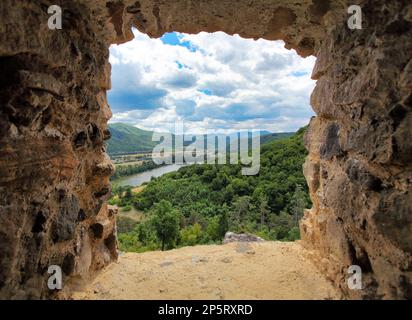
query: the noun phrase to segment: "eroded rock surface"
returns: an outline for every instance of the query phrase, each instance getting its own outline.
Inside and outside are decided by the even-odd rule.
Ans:
[[[404,1],[395,1],[380,6],[375,0],[363,3],[363,30],[353,31],[336,25],[329,32],[317,54],[317,61],[312,77],[318,80],[310,101],[318,117],[312,118],[305,142],[310,153],[306,161],[304,171],[307,178],[314,207],[305,214],[301,227],[304,243],[309,247],[317,249],[324,259],[318,263],[330,277],[349,297],[386,298],[403,298],[412,299],[412,147],[412,120],[411,105],[412,89],[412,6]],[[362,268],[364,290],[349,290],[346,281],[349,265],[358,265]]]
[[[111,262],[117,255],[115,236],[115,212],[105,204],[110,192],[109,177],[114,169],[106,153],[104,144],[110,111],[106,101],[106,90],[110,88],[109,59],[108,44],[101,34],[102,27],[89,7],[79,1],[13,1],[5,0],[0,3],[0,228],[0,298],[45,298],[51,294],[47,287],[48,269],[49,265],[60,265],[64,274],[63,285],[67,285],[71,278],[80,277],[87,278],[89,274]],[[54,31],[47,29],[47,6],[60,3],[64,9],[63,29]],[[103,232],[97,237],[91,226],[99,223]]]
[[[363,9],[363,30],[349,30],[346,25],[348,6],[358,1],[298,0],[195,0],[99,0],[20,0],[2,0],[0,4],[0,168],[0,296],[7,298],[47,298],[52,294],[46,287],[48,265],[62,265],[66,283],[80,277],[86,277],[116,258],[115,212],[104,203],[110,195],[109,177],[114,169],[106,154],[104,141],[111,136],[106,127],[111,114],[105,91],[110,89],[110,70],[108,46],[113,43],[122,43],[132,39],[132,25],[155,38],[170,30],[190,33],[222,31],[248,38],[280,39],[303,56],[316,55],[318,59],[312,77],[319,80],[310,101],[318,116],[312,120],[306,139],[310,154],[304,167],[314,206],[306,215],[301,225],[304,244],[318,252],[321,267],[348,297],[412,298],[412,208],[411,182],[412,72],[412,6],[409,1],[359,0]],[[353,264],[360,265],[364,272],[365,289],[361,291],[348,290],[346,283],[347,267]],[[53,3],[63,8],[63,30],[49,30],[47,9]]]

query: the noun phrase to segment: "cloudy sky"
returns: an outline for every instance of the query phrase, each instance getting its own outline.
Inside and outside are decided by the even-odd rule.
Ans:
[[[210,128],[222,133],[239,130],[266,130],[274,132],[294,131],[307,124],[313,113],[309,104],[309,96],[316,83],[309,78],[315,59],[311,57],[304,59],[298,56],[295,52],[284,49],[282,41],[251,40],[225,34],[221,32],[192,35],[173,33],[165,34],[161,39],[151,39],[146,35],[135,30],[135,39],[125,44],[111,47],[112,81],[112,90],[107,94],[113,113],[112,122],[126,122],[144,129],[164,132],[173,130],[175,121],[183,121],[187,132],[198,133]]]

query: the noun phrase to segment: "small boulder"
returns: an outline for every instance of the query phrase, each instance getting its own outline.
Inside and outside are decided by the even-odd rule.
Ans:
[[[238,234],[231,232],[227,232],[225,235],[223,242],[225,244],[233,242],[261,242],[265,240],[257,236],[250,234],[243,233],[239,234]]]

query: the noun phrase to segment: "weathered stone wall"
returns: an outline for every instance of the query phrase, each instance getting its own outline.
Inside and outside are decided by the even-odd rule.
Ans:
[[[114,169],[105,152],[104,140],[108,138],[107,121],[111,115],[106,99],[106,92],[110,87],[110,66],[108,62],[108,48],[111,43],[122,43],[132,39],[131,26],[156,38],[170,30],[191,33],[221,31],[249,38],[281,39],[302,56],[315,55],[319,58],[312,76],[319,81],[310,101],[318,117],[312,119],[306,139],[310,154],[304,168],[314,205],[301,223],[304,245],[315,250],[319,266],[350,297],[410,298],[412,264],[411,117],[411,34],[412,8],[408,1],[366,0],[362,1],[288,0],[112,0],[22,0],[17,4],[11,0],[3,0],[0,4],[0,173],[0,297],[47,297],[50,292],[46,289],[47,267],[51,264],[62,265],[69,281],[86,276],[116,258],[114,210],[107,210],[105,202],[110,192],[109,176]],[[348,290],[345,281],[347,267],[354,263],[363,267],[365,289],[359,292]],[[349,30],[346,25],[348,5],[356,3],[362,4],[364,22],[362,30]],[[52,31],[47,28],[47,9],[52,3],[63,7],[63,29]]]
[[[317,115],[311,122],[306,138],[306,144],[310,152],[304,170],[310,189],[313,206],[300,225],[305,243],[319,251],[324,259],[319,263],[327,274],[351,297],[384,298],[412,298],[412,62],[412,4],[408,1],[364,1],[362,6],[363,12],[363,30],[350,30],[337,23],[329,31],[316,55],[318,59],[311,77],[319,80],[311,97],[311,104]],[[358,265],[362,268],[364,291],[349,290],[345,281],[349,265]]]
[[[26,1],[2,0],[0,4],[0,268],[0,298],[41,298],[50,295],[47,287],[48,267],[53,264],[62,266],[64,275],[63,283],[76,276],[87,277],[88,272],[102,267],[117,257],[113,210],[108,209],[105,202],[110,194],[109,177],[114,168],[105,152],[104,140],[108,139],[107,122],[111,115],[106,100],[106,90],[110,88],[110,67],[108,63],[108,43],[100,36],[102,27],[89,7],[77,1]],[[52,4],[61,4],[64,10],[63,30],[52,31],[47,28],[48,17],[47,8]]]

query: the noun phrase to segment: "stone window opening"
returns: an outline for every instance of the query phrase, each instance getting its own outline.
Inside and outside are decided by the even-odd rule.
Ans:
[[[110,262],[102,256],[109,256],[113,247],[113,211],[106,204],[110,189],[109,177],[113,169],[104,149],[104,139],[108,139],[107,122],[112,115],[105,95],[110,86],[109,46],[114,43],[123,43],[132,39],[132,26],[154,38],[173,31],[189,33],[222,31],[248,38],[285,41],[287,48],[294,49],[302,56],[315,55],[317,60],[311,77],[318,81],[311,97],[311,104],[317,116],[311,120],[306,140],[309,153],[304,170],[311,193],[313,207],[302,220],[303,243],[318,255],[319,266],[347,297],[364,298],[411,299],[411,293],[411,203],[411,130],[412,124],[411,99],[411,4],[404,1],[362,1],[362,29],[352,30],[347,28],[349,2],[321,1],[261,1],[249,6],[250,1],[186,1],[160,2],[151,0],[129,1],[59,1],[69,18],[63,21],[61,30],[47,30],[47,8],[35,1],[24,1],[24,5],[17,5],[11,0],[3,0],[2,5],[0,31],[0,65],[4,71],[0,76],[0,172],[0,209],[0,296],[11,298],[46,298],[52,295],[45,286],[25,291],[35,282],[45,280],[48,263],[64,263],[71,276],[94,272]],[[346,284],[346,272],[355,255],[370,267],[366,280],[368,286],[362,291],[349,290]],[[97,241],[89,236],[89,226],[103,220],[105,237]],[[86,219],[78,222],[79,211],[84,211]],[[99,171],[99,178],[92,175]]]

